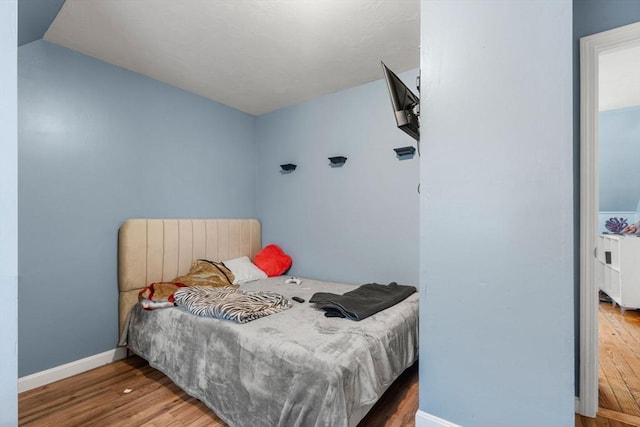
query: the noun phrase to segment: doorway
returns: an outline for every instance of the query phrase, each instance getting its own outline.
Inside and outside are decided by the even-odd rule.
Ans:
[[[599,121],[599,96],[598,89],[600,56],[605,54],[640,45],[640,22],[582,38],[580,42],[581,107],[580,124],[581,132],[580,155],[580,286],[580,360],[579,397],[577,401],[576,412],[594,418],[598,409],[598,307],[599,303],[596,264],[596,252],[598,244],[599,226],[599,178],[598,169],[599,147],[598,143]]]

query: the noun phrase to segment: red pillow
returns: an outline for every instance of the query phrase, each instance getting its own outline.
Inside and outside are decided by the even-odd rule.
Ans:
[[[278,246],[274,244],[269,244],[257,253],[253,261],[256,266],[266,273],[269,277],[281,275],[291,267],[292,263],[292,258],[288,255]]]

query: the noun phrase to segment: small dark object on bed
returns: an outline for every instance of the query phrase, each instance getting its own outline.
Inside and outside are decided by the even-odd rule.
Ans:
[[[304,303],[305,301],[304,299],[300,297],[295,296],[291,298],[292,300],[300,303]]]
[[[392,282],[388,285],[374,284],[366,284],[359,287],[342,295],[323,292],[315,293],[308,302],[312,303],[316,303],[318,307],[325,310],[325,317],[342,317],[357,321],[362,320],[376,313],[392,306],[407,298],[417,290],[414,286],[399,285],[395,282]]]

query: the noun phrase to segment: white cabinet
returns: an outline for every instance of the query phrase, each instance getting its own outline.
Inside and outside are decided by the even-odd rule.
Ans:
[[[633,235],[610,235],[604,234],[599,236],[597,255],[598,259],[598,273],[597,277],[599,288],[607,294],[616,304],[620,305],[621,309],[640,309],[640,237]]]

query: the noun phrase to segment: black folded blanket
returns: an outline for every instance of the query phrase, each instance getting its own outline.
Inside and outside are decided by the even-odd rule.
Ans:
[[[357,321],[361,320],[387,308],[392,306],[405,299],[417,290],[415,287],[402,285],[393,282],[388,285],[375,284],[364,284],[357,288],[342,295],[322,292],[315,293],[308,302],[317,304],[317,307],[326,310],[325,317],[342,317]]]

